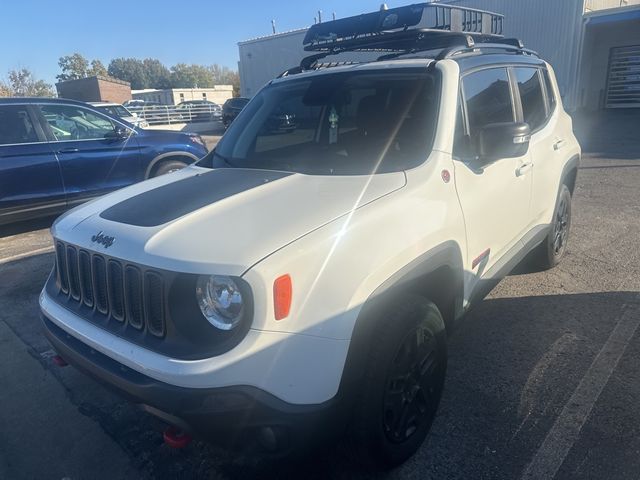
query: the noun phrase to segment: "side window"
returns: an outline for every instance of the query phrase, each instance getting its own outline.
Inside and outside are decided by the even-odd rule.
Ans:
[[[536,130],[543,125],[546,120],[546,109],[544,97],[538,69],[534,68],[515,67],[514,70],[521,102],[524,122],[528,123],[532,131]]]
[[[542,71],[546,89],[549,106],[549,115],[555,110],[556,102],[557,104],[554,90],[550,75],[547,69],[542,70]]]
[[[80,107],[65,105],[41,105],[40,108],[44,117],[48,123],[56,139],[60,141],[69,140],[77,140],[100,139],[107,138],[114,130],[114,125],[111,120],[86,109]]]
[[[464,77],[462,82],[466,103],[467,118],[471,137],[475,136],[481,128],[491,123],[510,122],[515,121],[514,113],[508,74],[506,68],[493,68],[472,73]]]
[[[0,107],[0,145],[17,144],[38,142],[39,140],[34,128],[33,124],[28,114],[27,107],[23,105],[5,105]]]

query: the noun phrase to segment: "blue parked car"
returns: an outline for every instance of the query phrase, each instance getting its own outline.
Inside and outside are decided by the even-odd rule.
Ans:
[[[146,179],[180,169],[204,156],[207,152],[204,142],[198,134],[153,130],[142,130],[122,120],[99,111],[85,103],[62,99],[28,98],[0,98],[0,224],[55,214],[92,198]]]

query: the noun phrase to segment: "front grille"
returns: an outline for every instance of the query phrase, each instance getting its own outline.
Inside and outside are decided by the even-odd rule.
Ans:
[[[164,278],[160,273],[153,270],[143,270],[137,266],[93,252],[60,242],[56,242],[56,280],[61,295],[65,296],[68,300],[92,309],[94,313],[98,313],[122,324],[129,325],[138,330],[145,330],[157,337],[163,337],[166,331]]]

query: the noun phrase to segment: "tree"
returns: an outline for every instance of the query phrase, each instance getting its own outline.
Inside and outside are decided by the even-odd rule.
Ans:
[[[143,61],[135,58],[117,58],[110,61],[108,68],[108,74],[113,77],[130,83],[132,89],[141,89],[148,88],[149,82]]]
[[[79,53],[73,53],[75,54],[60,57],[58,64],[63,72],[56,77],[58,81],[74,80],[75,79],[84,78],[88,76],[89,64],[88,60]]]
[[[0,97],[8,97],[12,96],[12,94],[9,86],[5,83],[0,81]]]
[[[100,60],[95,60],[95,59],[91,61],[91,67],[87,71],[87,76],[108,76],[108,72],[106,68]]]
[[[207,67],[193,64],[191,65],[181,63],[174,65],[171,69],[171,74],[172,86],[175,88],[209,88],[215,86],[215,81],[211,69]]]
[[[35,79],[32,72],[26,68],[22,68],[18,70],[10,70],[8,73],[8,83],[0,83],[0,96],[13,96],[36,97],[54,97],[55,93],[51,85],[40,79]]]
[[[169,69],[157,59],[148,58],[143,60],[143,66],[147,79],[146,88],[153,88],[162,89],[171,88],[171,73]]]
[[[238,72],[230,69],[228,67],[224,67],[217,64],[213,64],[208,68],[211,70],[215,84],[228,85],[233,85],[234,89],[234,96],[239,96],[240,84],[240,80]]]

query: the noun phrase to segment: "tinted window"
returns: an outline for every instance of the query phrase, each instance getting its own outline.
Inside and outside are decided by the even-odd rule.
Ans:
[[[548,99],[549,103],[549,113],[552,113],[555,108],[556,102],[555,93],[553,89],[551,80],[549,72],[547,70],[543,70],[543,76],[545,84]]]
[[[484,70],[467,75],[463,79],[463,87],[466,101],[468,122],[471,136],[475,136],[482,127],[488,124],[515,121],[507,70],[502,68]]]
[[[213,166],[284,170],[312,174],[370,174],[374,172],[398,171],[418,165],[427,158],[433,134],[439,94],[436,74],[401,69],[402,71],[341,73],[275,83],[264,89],[249,103],[229,129],[216,148],[210,159]]]
[[[12,105],[0,106],[0,144],[10,144],[31,143],[39,141],[33,125],[27,111],[26,106]]]
[[[131,113],[122,106],[118,105],[110,105],[106,106],[96,107],[100,110],[103,110],[111,115],[119,117],[130,117]]]
[[[540,77],[538,73],[538,69],[518,67],[514,69],[521,101],[524,122],[528,123],[531,129],[535,130],[544,124],[546,117],[546,109]]]
[[[109,119],[93,112],[79,107],[64,105],[41,105],[41,110],[51,129],[53,134],[57,140],[74,140],[97,139],[105,138],[114,131],[114,125]]]

